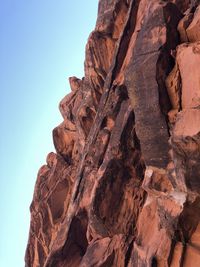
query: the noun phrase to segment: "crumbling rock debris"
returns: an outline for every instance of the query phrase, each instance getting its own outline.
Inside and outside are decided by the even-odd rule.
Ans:
[[[72,92],[63,98],[59,106],[64,121],[52,131],[56,153],[50,153],[47,157],[47,163],[39,170],[31,206],[31,220],[29,237],[25,259],[26,267],[175,267],[200,267],[200,90],[200,1],[184,0],[126,0],[100,0],[96,27],[89,37],[86,47],[85,78],[69,77]]]

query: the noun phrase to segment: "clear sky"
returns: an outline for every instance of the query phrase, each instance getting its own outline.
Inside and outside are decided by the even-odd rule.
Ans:
[[[58,110],[59,101],[69,92],[68,77],[74,75],[81,78],[83,74],[83,66],[86,41],[90,32],[94,29],[96,19],[98,0],[75,0],[71,1],[65,0],[0,0],[0,98],[1,102],[0,107],[0,212],[0,267],[19,267],[24,266],[24,255],[27,242],[30,217],[29,208],[32,198],[34,186],[38,170],[45,162],[46,156],[53,148],[51,132],[62,120]]]

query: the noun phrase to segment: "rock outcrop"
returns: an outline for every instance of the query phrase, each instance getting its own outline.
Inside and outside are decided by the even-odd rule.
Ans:
[[[89,37],[86,47],[85,77],[81,79],[74,77],[69,78],[72,92],[63,98],[59,107],[64,121],[52,131],[56,153],[50,153],[47,157],[47,163],[39,170],[32,203],[30,208],[31,216],[29,239],[25,257],[26,267],[168,267],[200,267],[200,5],[200,1],[184,0],[109,0],[100,0],[96,27]]]

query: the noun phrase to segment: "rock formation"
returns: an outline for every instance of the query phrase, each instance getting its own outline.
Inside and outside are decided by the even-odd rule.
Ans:
[[[200,267],[200,261],[200,45],[200,1],[184,0],[100,0],[95,30],[90,35],[86,47],[85,76],[82,80],[72,76],[69,80],[72,92],[60,102],[60,111],[63,117],[63,122],[53,130],[53,137],[56,153],[50,153],[47,157],[47,163],[39,170],[31,206],[31,224],[25,259],[26,267],[184,267]]]

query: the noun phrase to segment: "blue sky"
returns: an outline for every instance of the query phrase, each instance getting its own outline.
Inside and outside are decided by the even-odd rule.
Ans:
[[[59,101],[69,92],[68,77],[74,75],[80,78],[83,76],[83,65],[86,42],[89,34],[94,28],[96,19],[98,0],[83,1],[79,0],[68,1],[64,0],[0,0],[0,90],[1,94],[0,115],[0,164],[1,168],[0,175],[0,228],[1,232],[0,245],[0,267],[19,267],[24,266],[24,255],[28,236],[29,222],[29,208],[32,198],[34,186],[38,170],[45,162],[46,156],[53,148],[51,132],[62,120],[58,110]]]

